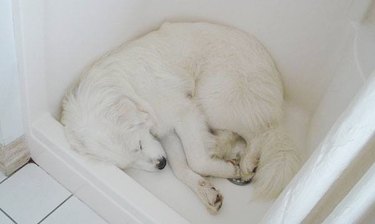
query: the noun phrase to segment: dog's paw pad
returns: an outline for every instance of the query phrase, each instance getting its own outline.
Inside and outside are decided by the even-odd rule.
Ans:
[[[209,205],[207,207],[210,213],[213,214],[217,214],[221,207],[222,207],[223,201],[223,196],[218,192],[217,191],[216,197],[214,201],[215,202],[209,203]]]
[[[198,190],[198,194],[201,199],[204,203],[208,210],[211,214],[217,214],[221,207],[223,202],[223,197],[219,191],[208,182],[206,181],[200,181],[199,183]]]
[[[229,162],[233,164],[235,166],[239,166],[239,160],[237,159],[230,159],[232,160],[227,160],[227,162]]]

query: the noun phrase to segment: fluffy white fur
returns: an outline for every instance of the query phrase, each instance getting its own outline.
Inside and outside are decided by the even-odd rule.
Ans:
[[[64,100],[62,121],[65,126],[67,137],[74,149],[81,153],[115,164],[121,168],[135,167],[151,171],[157,170],[158,161],[165,155],[176,176],[184,182],[195,192],[211,212],[216,213],[222,205],[222,195],[204,176],[251,179],[254,175],[254,185],[261,195],[269,197],[276,197],[293,176],[298,168],[299,161],[294,145],[279,125],[282,118],[283,90],[279,73],[266,49],[252,36],[234,28],[206,23],[165,23],[160,29],[124,45],[104,56],[87,69],[77,85],[68,92]]]

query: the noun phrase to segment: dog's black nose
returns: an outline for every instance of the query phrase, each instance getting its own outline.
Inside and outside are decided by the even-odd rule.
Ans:
[[[166,163],[166,158],[165,157],[161,157],[163,158],[159,159],[157,165],[156,165],[159,170],[161,170],[165,168],[167,161]]]

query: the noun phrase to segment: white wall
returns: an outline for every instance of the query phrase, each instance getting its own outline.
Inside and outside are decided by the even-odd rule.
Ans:
[[[23,126],[22,113],[20,99],[20,91],[18,79],[16,57],[14,34],[13,25],[11,0],[0,1],[0,144],[5,145],[11,142],[23,134]]]
[[[336,62],[337,51],[343,43],[343,36],[349,20],[348,14],[351,8],[352,0],[299,0],[287,0],[283,1],[275,0],[262,1],[250,0],[168,0],[158,1],[140,0],[136,1],[130,0],[81,0],[49,1],[45,0],[45,22],[44,26],[45,34],[45,67],[49,107],[54,116],[58,115],[61,99],[67,87],[80,72],[84,66],[91,62],[95,58],[124,41],[155,28],[163,21],[211,21],[235,26],[246,31],[253,33],[266,45],[275,59],[283,76],[287,94],[290,99],[309,111],[313,112],[319,103],[332,77],[332,67]]]

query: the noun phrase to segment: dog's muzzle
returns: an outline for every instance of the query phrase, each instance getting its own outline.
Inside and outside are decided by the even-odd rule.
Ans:
[[[167,162],[165,157],[161,157],[163,158],[159,159],[156,165],[156,167],[160,170],[164,169],[166,165]]]

